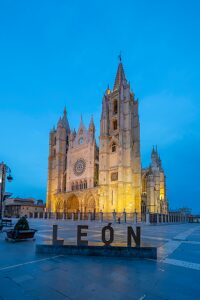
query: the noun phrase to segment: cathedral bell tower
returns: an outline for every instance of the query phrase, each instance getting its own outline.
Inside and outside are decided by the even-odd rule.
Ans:
[[[55,212],[55,198],[56,194],[61,192],[66,191],[66,179],[67,159],[69,143],[70,128],[68,122],[66,109],[65,107],[62,118],[60,118],[57,124],[57,128],[53,128],[50,132],[49,143],[49,147],[48,170],[48,177],[47,200],[47,210],[51,212]]]
[[[140,212],[141,208],[141,173],[140,150],[140,128],[138,110],[138,103],[130,89],[130,84],[127,82],[122,63],[120,59],[114,85],[113,90],[107,89],[103,97],[102,108],[100,134],[99,165],[99,196],[100,210],[107,212],[111,212],[115,210],[117,212],[122,212],[126,209],[126,212]]]

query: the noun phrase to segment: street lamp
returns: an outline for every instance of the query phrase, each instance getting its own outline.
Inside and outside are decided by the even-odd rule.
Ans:
[[[3,213],[3,204],[5,193],[6,178],[6,174],[8,174],[7,179],[10,183],[13,179],[13,178],[11,174],[11,170],[7,165],[2,162],[0,165],[0,221],[2,221]]]

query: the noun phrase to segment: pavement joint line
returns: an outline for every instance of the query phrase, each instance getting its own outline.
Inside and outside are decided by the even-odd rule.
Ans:
[[[39,234],[39,233],[35,236],[40,237],[48,238],[52,239],[52,235]]]
[[[162,238],[163,237],[158,237],[145,235],[141,235],[141,238],[151,239],[156,240],[163,241],[167,241],[168,242],[172,240],[164,237]]]
[[[200,242],[196,241],[192,241],[186,240],[188,241],[182,241],[182,243],[196,245],[200,245]]]
[[[190,228],[190,229],[181,233],[180,233],[174,237],[174,240],[187,240],[185,239],[195,231],[200,228],[198,227],[199,228],[193,227],[195,228]]]
[[[31,261],[19,264],[9,266],[1,268],[0,267],[0,271],[8,270],[11,269],[19,267],[26,265],[40,262],[44,261],[49,260],[63,256],[64,255],[56,255],[58,256],[54,256],[42,259],[36,260]]]
[[[170,240],[166,243],[158,248],[158,257],[164,258],[165,259],[175,251],[185,240],[190,234],[198,229],[195,227],[181,233],[177,235],[171,240]]]
[[[186,261],[179,260],[175,259],[166,258],[160,261],[161,262],[167,264],[173,265],[175,266],[184,267],[188,269],[191,269],[200,271],[200,264],[196,263],[194,263]]]
[[[158,248],[158,256],[164,258],[165,258],[171,254],[180,246],[182,242],[180,241],[170,241],[168,242],[163,245],[159,247]]]

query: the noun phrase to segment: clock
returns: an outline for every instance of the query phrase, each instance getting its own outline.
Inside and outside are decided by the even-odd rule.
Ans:
[[[86,166],[86,163],[84,159],[78,159],[74,165],[74,174],[77,176],[79,176],[83,174],[85,170]]]

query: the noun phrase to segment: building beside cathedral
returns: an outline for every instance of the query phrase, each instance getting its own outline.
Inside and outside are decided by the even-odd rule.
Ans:
[[[133,212],[145,213],[146,211],[164,213],[168,213],[168,205],[166,195],[166,181],[160,158],[158,154],[157,148],[153,148],[151,156],[151,163],[149,168],[141,169],[140,139],[140,126],[138,110],[138,101],[131,90],[130,85],[126,78],[122,63],[120,60],[113,89],[107,88],[103,96],[100,126],[100,139],[98,148],[95,136],[95,127],[93,118],[92,117],[88,128],[86,128],[81,117],[79,127],[77,131],[71,129],[68,121],[66,108],[62,117],[58,120],[57,128],[53,128],[50,133],[49,144],[48,179],[47,202],[47,210],[50,212],[97,212],[101,211],[106,212]]]

